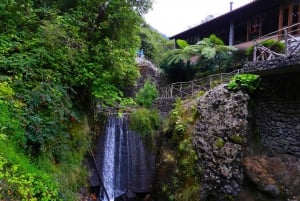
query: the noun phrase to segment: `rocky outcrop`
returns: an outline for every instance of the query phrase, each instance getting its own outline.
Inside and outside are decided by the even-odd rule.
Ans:
[[[216,197],[217,200],[224,200],[226,196],[230,195],[237,196],[241,190],[244,178],[244,173],[242,164],[243,152],[247,143],[248,129],[248,120],[250,115],[248,111],[248,106],[249,96],[241,91],[231,92],[227,90],[225,85],[219,85],[219,86],[207,92],[198,102],[198,109],[199,117],[195,126],[195,131],[193,139],[193,142],[199,157],[199,163],[202,168],[203,173],[201,188],[202,200],[205,200],[209,197]]]
[[[165,76],[163,76],[162,71],[153,64],[148,60],[140,58],[136,58],[136,64],[139,69],[140,75],[139,80],[138,78],[136,86],[129,87],[125,92],[125,95],[128,96],[132,97],[135,96],[135,95],[139,89],[143,87],[145,82],[148,80],[156,84],[158,90],[159,86],[161,86],[166,85],[166,81],[167,83]]]
[[[194,129],[193,143],[199,158],[199,164],[202,168],[201,193],[201,201],[216,200],[243,200],[256,201],[260,200],[267,201],[300,201],[300,173],[299,144],[299,109],[298,98],[294,96],[289,99],[274,99],[271,101],[267,101],[269,96],[264,91],[264,98],[251,97],[251,100],[255,102],[250,109],[250,97],[242,91],[228,91],[225,85],[221,85],[209,91],[198,100],[198,110],[199,116]],[[282,95],[282,89],[278,93]],[[272,95],[276,92],[272,90]]]
[[[289,155],[279,155],[269,156],[263,155],[261,156],[253,156],[245,157],[243,164],[244,164],[247,177],[262,191],[268,193],[273,199],[280,197],[286,197],[290,200],[296,200],[300,198],[300,160],[293,156]]]
[[[138,65],[141,76],[139,80],[137,85],[142,85],[144,84],[146,80],[151,80],[151,81],[160,85],[161,85],[160,83],[162,78],[161,74],[162,74],[161,70],[155,66],[149,61],[145,59],[139,58],[137,58],[136,61],[137,65]]]

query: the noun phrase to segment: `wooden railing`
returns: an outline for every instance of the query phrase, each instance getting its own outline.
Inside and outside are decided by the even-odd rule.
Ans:
[[[300,37],[298,38],[292,35],[299,35],[300,31],[300,23],[298,23],[293,25],[268,34],[261,37],[255,40],[254,39],[253,61],[258,61],[271,60],[280,57],[287,57],[293,55],[298,54],[300,49]],[[275,47],[277,43],[281,43],[283,42],[285,46],[284,52],[276,52],[272,50],[272,47]],[[273,41],[275,42],[271,43],[269,47],[266,47],[262,45],[263,42],[267,42],[268,41]]]
[[[161,98],[170,98],[177,97],[182,98],[194,96],[200,91],[206,91],[218,85],[219,84],[228,83],[232,77],[241,71],[237,70],[230,73],[224,73],[212,75],[209,76],[201,79],[185,82],[181,82],[173,83],[169,85],[162,87],[159,88],[160,99]]]

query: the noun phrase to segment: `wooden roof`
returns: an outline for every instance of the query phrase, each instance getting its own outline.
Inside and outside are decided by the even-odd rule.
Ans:
[[[227,13],[223,15],[217,17],[209,21],[194,27],[170,37],[169,39],[177,39],[181,38],[182,39],[190,37],[197,34],[199,35],[204,34],[211,34],[216,32],[216,30],[224,28],[228,28],[231,21],[237,21],[243,19],[247,19],[248,17],[257,15],[280,5],[280,0],[257,0],[255,1],[250,3],[244,6]]]

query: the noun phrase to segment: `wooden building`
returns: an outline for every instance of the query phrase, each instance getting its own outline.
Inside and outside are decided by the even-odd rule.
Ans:
[[[212,34],[216,34],[220,38],[228,45],[233,45],[239,48],[246,48],[253,44],[252,41],[265,35],[274,32],[274,34],[278,34],[277,30],[294,25],[291,29],[293,35],[300,36],[300,0],[257,0],[248,4],[209,21],[170,37],[170,39],[183,39],[187,41],[191,44],[194,44],[204,38]]]

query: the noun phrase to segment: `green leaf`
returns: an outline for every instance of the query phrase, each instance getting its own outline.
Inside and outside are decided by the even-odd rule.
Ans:
[[[184,40],[180,39],[178,39],[177,38],[176,43],[179,47],[181,49],[183,49],[189,46],[188,42]]]

